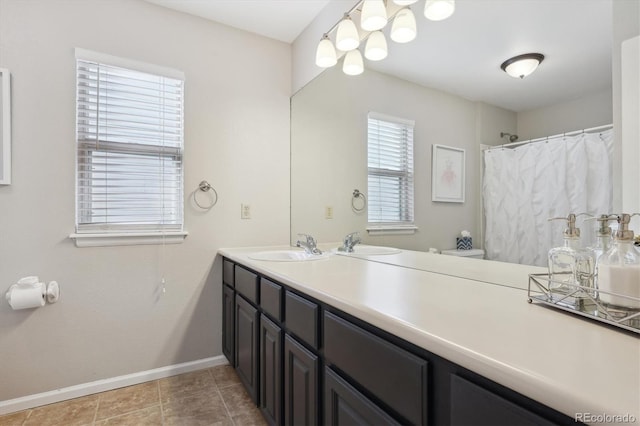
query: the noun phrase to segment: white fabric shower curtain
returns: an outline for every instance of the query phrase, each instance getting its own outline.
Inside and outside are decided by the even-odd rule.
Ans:
[[[513,148],[492,148],[484,151],[483,199],[485,220],[485,250],[487,259],[533,265],[546,266],[548,249],[562,244],[562,232],[566,225],[564,221],[548,222],[550,217],[565,217],[570,213],[587,213],[594,215],[612,212],[612,165],[613,129],[597,133],[584,133],[574,136],[561,136],[547,141],[535,142]],[[584,243],[592,242],[596,223],[579,221]]]

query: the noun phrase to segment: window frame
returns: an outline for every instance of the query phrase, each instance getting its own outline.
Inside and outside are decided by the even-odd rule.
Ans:
[[[367,117],[367,161],[369,161],[370,151],[372,147],[372,142],[370,138],[371,120],[381,121],[396,126],[402,126],[405,132],[410,129],[410,137],[404,137],[402,146],[397,152],[399,156],[411,159],[409,164],[400,171],[382,167],[370,167],[367,162],[367,173],[369,201],[367,208],[367,233],[380,235],[389,234],[413,234],[417,229],[415,222],[415,184],[414,139],[415,121],[370,111]],[[398,189],[397,193],[399,202],[397,209],[399,220],[371,220],[371,201],[374,197],[369,181],[370,177],[385,178],[397,178],[399,188],[404,185],[409,188],[405,191]],[[379,147],[380,143],[376,140],[375,144]]]
[[[111,140],[90,141],[81,140],[78,133],[81,125],[76,111],[76,162],[75,221],[76,231],[69,236],[80,247],[150,244],[171,244],[183,242],[188,234],[184,228],[184,73],[173,69],[105,54],[84,49],[75,48],[76,70],[79,61],[92,62],[109,67],[116,67],[131,71],[152,74],[159,77],[167,77],[182,82],[179,119],[179,141],[177,146],[169,146],[154,144],[118,142]],[[81,166],[89,163],[92,147],[98,143],[101,148],[93,150],[103,155],[134,154],[145,156],[163,163],[165,158],[174,161],[179,160],[179,183],[176,188],[177,200],[171,204],[181,210],[176,213],[177,219],[176,223],[168,225],[161,222],[141,224],[130,224],[88,223],[80,217],[82,215],[80,205],[83,201],[83,197],[91,197],[91,194],[83,193],[80,183]],[[79,91],[79,82],[76,77],[75,91]],[[76,96],[76,110],[79,106],[80,98]],[[160,179],[161,187],[165,185],[166,179]],[[164,191],[159,201],[164,201]],[[158,211],[165,214],[162,206]]]

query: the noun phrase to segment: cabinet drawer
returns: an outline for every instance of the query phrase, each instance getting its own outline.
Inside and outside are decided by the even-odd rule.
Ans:
[[[301,297],[286,290],[285,311],[285,319],[288,330],[314,348],[318,350],[318,328],[319,306],[315,303]]]
[[[230,261],[225,259],[224,261],[223,259],[223,282],[232,287],[234,286],[234,264]]]
[[[324,399],[325,412],[324,423],[337,426],[358,425],[401,425],[397,422],[330,369],[325,366],[325,401]]]
[[[255,304],[259,303],[258,302],[258,276],[255,274],[237,265],[235,267],[235,286],[236,290],[244,296],[250,301]]]
[[[451,425],[465,425],[470,424],[503,426],[514,425],[552,425],[553,423],[479,386],[456,375],[451,375],[451,398],[450,413]]]
[[[416,356],[329,312],[324,312],[324,352],[327,365],[334,365],[374,395],[383,403],[412,424],[427,424],[427,361]]]
[[[282,298],[283,290],[282,286],[264,278],[260,278],[260,304],[264,312],[266,313],[278,322],[282,322]]]

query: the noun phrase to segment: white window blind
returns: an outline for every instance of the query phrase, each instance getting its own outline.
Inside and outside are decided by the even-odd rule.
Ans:
[[[410,225],[414,220],[413,136],[413,121],[391,117],[375,113],[369,113],[368,120],[368,223],[375,224]]]
[[[95,233],[181,231],[183,226],[183,79],[154,74],[107,64],[96,60],[77,57],[77,194],[76,233]]]

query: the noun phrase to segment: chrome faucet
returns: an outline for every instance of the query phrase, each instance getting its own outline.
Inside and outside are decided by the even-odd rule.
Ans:
[[[349,234],[344,238],[343,242],[343,246],[339,247],[338,250],[339,251],[350,253],[354,252],[354,246],[359,243],[361,243],[361,240],[358,232],[354,232]]]
[[[299,239],[296,243],[296,247],[304,248],[305,252],[309,254],[319,255],[323,252],[317,248],[317,243],[315,239],[311,236],[306,234],[297,234],[305,240]]]

